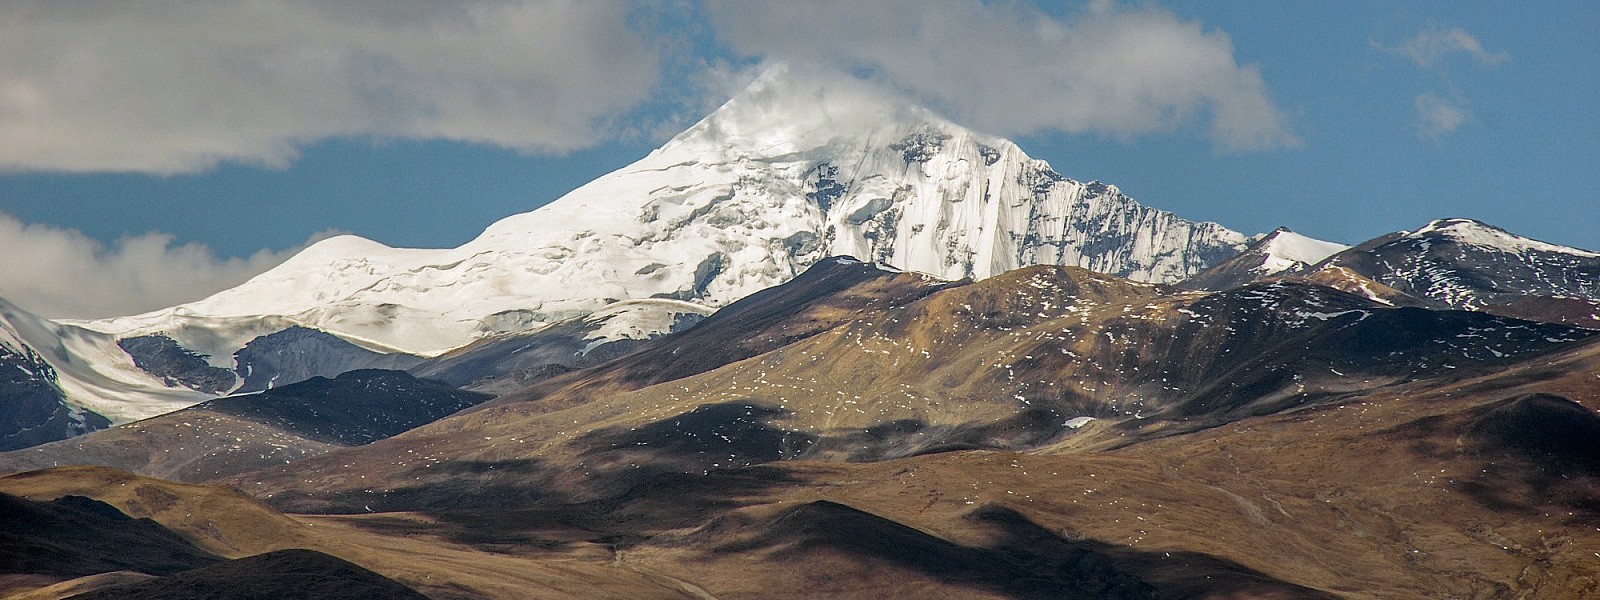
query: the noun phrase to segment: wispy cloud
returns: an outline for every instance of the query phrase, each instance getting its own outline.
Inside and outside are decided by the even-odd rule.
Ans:
[[[1416,98],[1415,103],[1416,109],[1421,120],[1419,134],[1426,138],[1437,139],[1456,130],[1471,116],[1467,110],[1453,102],[1439,97],[1431,93],[1423,93]]]
[[[303,144],[336,135],[440,139],[490,144],[532,152],[571,150],[602,141],[613,117],[645,101],[661,76],[657,40],[630,27],[631,5],[619,0],[466,0],[451,2],[256,0],[71,2],[20,0],[0,4],[0,170],[191,172],[229,161],[277,166],[293,161]]]
[[[27,223],[0,211],[0,271],[0,296],[40,315],[55,318],[93,318],[134,314],[196,300],[240,283],[284,261],[301,248],[278,251],[263,250],[247,258],[219,258],[204,244],[175,244],[174,236],[156,232],[125,238],[109,246],[92,239],[77,230]],[[308,244],[333,234],[329,232],[312,237]]]
[[[1437,142],[1473,120],[1473,114],[1468,110],[1465,98],[1452,79],[1449,57],[1457,55],[1465,56],[1479,67],[1493,67],[1508,59],[1507,53],[1488,51],[1476,36],[1459,27],[1433,24],[1397,44],[1385,44],[1375,39],[1370,42],[1374,48],[1402,57],[1419,67],[1433,72],[1445,91],[1429,91],[1419,94],[1414,100],[1417,122],[1416,128],[1418,137]]]
[[[1230,37],[1158,8],[1129,8],[1102,1],[1062,20],[1020,4],[962,0],[933,3],[911,0],[809,2],[729,0],[711,0],[707,5],[717,32],[738,52],[775,60],[818,63],[874,77],[930,102],[964,122],[998,134],[1021,134],[1050,130],[1127,138],[1172,130],[1191,121],[1209,118],[1211,136],[1219,148],[1242,151],[1299,144],[1255,65],[1238,65]]]
[[[1458,27],[1449,27],[1435,26],[1420,32],[1400,45],[1394,50],[1404,55],[1420,66],[1431,67],[1438,65],[1446,56],[1458,52],[1466,54],[1480,64],[1490,66],[1498,64],[1507,58],[1506,54],[1487,51],[1476,37]]]

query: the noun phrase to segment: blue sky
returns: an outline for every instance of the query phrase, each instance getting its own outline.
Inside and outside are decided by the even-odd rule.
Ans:
[[[1143,203],[1253,234],[1284,225],[1311,236],[1350,243],[1448,216],[1474,217],[1547,242],[1600,249],[1600,3],[1285,2],[1014,3],[971,0],[816,3],[685,1],[636,3],[480,0],[457,2],[216,2],[188,11],[164,1],[114,3],[12,2],[0,7],[0,242],[12,249],[0,261],[0,296],[53,316],[97,316],[157,308],[236,283],[328,231],[352,232],[396,246],[453,247],[501,217],[528,211],[635,159],[716,105],[768,61],[807,61],[850,71],[913,95],[963,123],[1009,137],[1071,178],[1112,182]]]

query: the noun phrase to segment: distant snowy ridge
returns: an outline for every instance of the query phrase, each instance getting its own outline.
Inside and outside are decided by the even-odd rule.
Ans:
[[[1453,218],[1436,220],[1413,232],[1402,232],[1402,237],[1414,240],[1426,240],[1431,237],[1442,236],[1460,243],[1503,252],[1522,254],[1537,253],[1563,254],[1581,258],[1600,258],[1600,253],[1545,242],[1517,235],[1500,228],[1470,219]]]
[[[1319,270],[1346,269],[1410,295],[1427,300],[1439,306],[1473,310],[1483,310],[1527,318],[1558,321],[1591,328],[1600,327],[1600,253],[1533,240],[1478,221],[1456,218],[1435,220],[1414,231],[1402,231],[1375,239],[1332,256],[1315,267]]]
[[[434,355],[492,333],[534,329],[627,299],[660,297],[718,306],[787,280],[826,255],[851,255],[945,278],[984,278],[1029,264],[1073,265],[1150,282],[1174,282],[1239,253],[1249,238],[1216,224],[1193,222],[1134,202],[1113,186],[1069,180],[1004,139],[973,133],[926,111],[847,80],[827,80],[779,68],[768,73],[727,104],[640,161],[589,183],[539,210],[506,218],[460,248],[439,250],[397,249],[350,235],[322,241],[269,272],[204,300],[139,316],[82,323],[84,327],[121,336],[162,332],[219,363],[250,338],[285,321],[328,331],[371,348]]]
[[[1315,239],[1296,233],[1285,228],[1280,228],[1268,235],[1260,246],[1266,258],[1262,266],[1263,275],[1267,275],[1306,268],[1350,247],[1346,245]]]

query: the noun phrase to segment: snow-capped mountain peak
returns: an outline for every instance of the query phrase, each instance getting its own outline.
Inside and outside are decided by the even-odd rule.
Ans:
[[[1151,282],[1174,282],[1239,252],[1248,238],[1213,223],[1198,223],[1138,204],[1110,185],[1072,181],[1006,140],[973,132],[865,83],[782,66],[767,73],[713,113],[644,158],[533,211],[505,218],[459,249],[425,250],[392,248],[351,235],[323,240],[284,264],[235,288],[198,302],[144,315],[85,324],[120,336],[164,332],[188,348],[224,363],[236,348],[267,329],[300,325],[328,331],[372,349],[437,354],[488,334],[543,327],[627,299],[668,298],[716,307],[785,281],[827,255],[848,255],[949,279],[986,277],[1031,264],[1066,264]]]

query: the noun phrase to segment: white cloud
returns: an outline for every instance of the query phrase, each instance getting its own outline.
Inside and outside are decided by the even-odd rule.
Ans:
[[[1471,115],[1466,109],[1453,102],[1429,93],[1423,93],[1416,98],[1415,105],[1421,120],[1420,133],[1424,138],[1437,139],[1458,129]]]
[[[562,151],[596,144],[614,116],[646,100],[661,74],[656,42],[629,27],[630,5],[619,0],[462,0],[458,2],[277,0],[63,2],[56,0],[17,0],[0,5],[0,170],[194,172],[226,160],[278,166],[293,160],[302,144],[333,136],[432,138],[491,144],[528,151]]]
[[[1156,8],[1133,9],[1100,2],[1064,21],[1017,4],[959,0],[931,3],[914,0],[804,2],[712,0],[707,4],[717,31],[737,52],[783,61],[814,62],[874,76],[926,100],[965,123],[1005,136],[1049,130],[1128,137],[1171,130],[1209,114],[1211,135],[1220,148],[1242,150],[1295,145],[1299,142],[1272,101],[1257,67],[1238,65],[1230,37]]]
[[[302,248],[277,252],[262,250],[247,258],[220,259],[206,246],[193,243],[175,246],[173,236],[156,232],[125,238],[108,247],[76,230],[26,223],[0,211],[0,271],[0,296],[38,315],[55,318],[94,318],[135,314],[195,300],[236,285],[284,261]],[[308,244],[333,234],[327,231],[308,240]]]
[[[1486,50],[1475,36],[1458,27],[1447,28],[1436,26],[1422,31],[1399,46],[1395,50],[1404,55],[1420,66],[1427,67],[1436,66],[1446,56],[1454,52],[1464,52],[1483,65],[1492,66],[1505,60],[1506,55],[1502,53],[1493,53]]]

